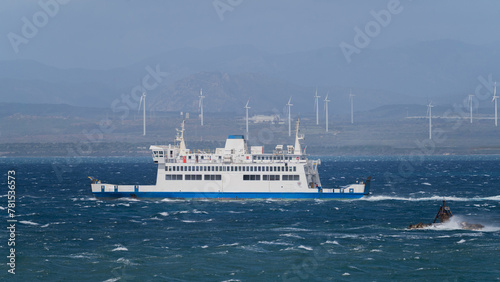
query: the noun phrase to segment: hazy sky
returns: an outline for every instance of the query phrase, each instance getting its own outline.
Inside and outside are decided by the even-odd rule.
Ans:
[[[49,65],[60,67],[79,67],[97,69],[125,66],[168,50],[187,47],[194,47],[203,49],[218,46],[238,44],[249,44],[267,52],[280,53],[317,49],[327,46],[338,47],[341,42],[353,44],[355,26],[363,29],[374,18],[370,11],[388,10],[388,5],[397,5],[400,12],[391,15],[391,19],[370,42],[368,48],[377,48],[437,39],[452,39],[479,45],[500,43],[500,1],[467,1],[449,0],[445,1],[373,0],[358,1],[296,0],[267,1],[245,0],[121,1],[92,0],[88,1],[48,0],[33,1],[29,0],[1,0],[0,5],[0,33],[2,37],[0,45],[0,60],[23,59],[33,59]]]

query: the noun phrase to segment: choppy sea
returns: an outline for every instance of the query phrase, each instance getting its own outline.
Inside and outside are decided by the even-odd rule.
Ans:
[[[89,176],[97,177],[105,182],[120,184],[155,184],[156,168],[149,158],[0,158],[1,187],[0,210],[4,219],[0,236],[0,280],[37,281],[153,281],[367,281],[407,280],[414,281],[500,281],[500,156],[441,156],[431,157],[321,157],[320,174],[324,187],[337,187],[373,175],[372,196],[359,200],[258,200],[236,201],[170,200],[97,200],[91,195]],[[8,273],[9,237],[7,199],[7,170],[16,170],[15,243],[15,274]],[[432,222],[444,198],[454,215],[453,220],[441,226],[418,230],[407,230],[409,224]],[[461,230],[460,221],[483,224],[485,228],[480,231]]]

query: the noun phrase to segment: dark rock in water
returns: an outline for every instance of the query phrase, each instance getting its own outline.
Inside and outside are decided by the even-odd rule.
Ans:
[[[427,227],[433,225],[431,224],[424,224],[421,222],[417,224],[409,225],[409,229],[419,229]]]
[[[428,224],[424,224],[421,222],[417,224],[409,225],[409,229],[420,229],[431,226],[438,226],[449,221],[453,215],[449,207],[445,205],[445,200],[443,200],[443,204],[440,208],[433,222],[433,223]],[[461,222],[460,224],[462,229],[469,230],[480,230],[484,228],[484,226],[480,224],[473,224],[466,222]],[[436,223],[436,222],[439,218],[440,223]]]
[[[484,226],[480,224],[473,224],[466,222],[461,222],[461,226],[463,229],[470,230],[480,230],[484,228]]]

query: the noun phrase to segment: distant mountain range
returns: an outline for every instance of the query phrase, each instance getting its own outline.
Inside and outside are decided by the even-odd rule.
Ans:
[[[134,86],[140,85],[147,74],[146,67],[154,69],[158,66],[161,71],[168,74],[159,85],[148,91],[148,108],[153,110],[184,111],[194,112],[198,110],[198,96],[201,87],[206,97],[204,111],[209,112],[242,112],[247,99],[251,99],[250,105],[254,113],[277,111],[282,111],[288,99],[292,95],[293,113],[313,113],[314,92],[317,87],[322,100],[327,92],[332,101],[330,105],[332,112],[345,113],[349,111],[348,94],[351,88],[355,98],[355,110],[361,111],[392,104],[424,104],[431,100],[436,104],[449,104],[461,102],[467,95],[473,93],[479,83],[478,76],[486,77],[490,74],[495,78],[500,72],[500,54],[495,46],[476,46],[454,41],[442,40],[384,49],[362,49],[360,54],[353,55],[351,63],[347,63],[339,48],[330,48],[279,55],[266,53],[249,46],[227,46],[205,50],[185,49],[170,51],[142,61],[128,67],[106,70],[60,69],[31,61],[0,61],[0,90],[2,102],[21,103],[63,103],[80,106],[108,108],[113,101],[131,93]],[[484,106],[491,107],[490,103],[484,102]]]

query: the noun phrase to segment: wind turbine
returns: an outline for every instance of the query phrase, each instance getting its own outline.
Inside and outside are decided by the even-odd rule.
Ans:
[[[141,104],[143,105],[143,136],[147,135],[146,134],[146,111],[145,113],[146,107],[146,94],[144,91],[142,95],[141,94],[140,103],[138,108],[138,112],[140,112]]]
[[[429,139],[432,139],[432,107],[435,107],[432,104],[432,102],[428,102],[430,103],[426,106],[428,107],[427,113],[429,120]]]
[[[317,89],[316,87],[316,92],[314,98],[315,98],[315,102],[316,118],[316,123],[318,126],[319,122],[319,100],[317,100],[321,97],[317,95]]]
[[[470,111],[470,123],[472,123],[473,119],[473,99],[474,95],[470,94],[472,95],[467,96],[469,97],[468,103],[469,101]]]
[[[248,106],[250,98],[249,100],[248,98],[248,100],[244,108],[245,108],[246,112],[246,131],[247,141],[249,136],[248,121],[249,123],[248,110],[251,108],[249,107]]]
[[[352,94],[352,88],[350,91],[349,97],[351,109],[351,124],[353,124],[353,98],[355,95]]]
[[[494,93],[492,101],[493,102],[494,100],[495,104],[495,126],[497,126],[497,101],[499,97],[500,96],[496,96],[496,82],[495,80]]]
[[[202,89],[200,89],[199,104],[200,115],[201,121],[201,126],[205,125],[204,124],[203,119],[203,98],[205,98],[202,93]]]
[[[293,104],[291,104],[291,96],[287,104],[286,105],[288,108],[288,115],[289,131],[289,136],[291,136],[291,106],[293,106]]]
[[[330,102],[330,100],[328,100],[328,92],[324,100],[326,121],[326,132],[328,132],[328,102]]]

